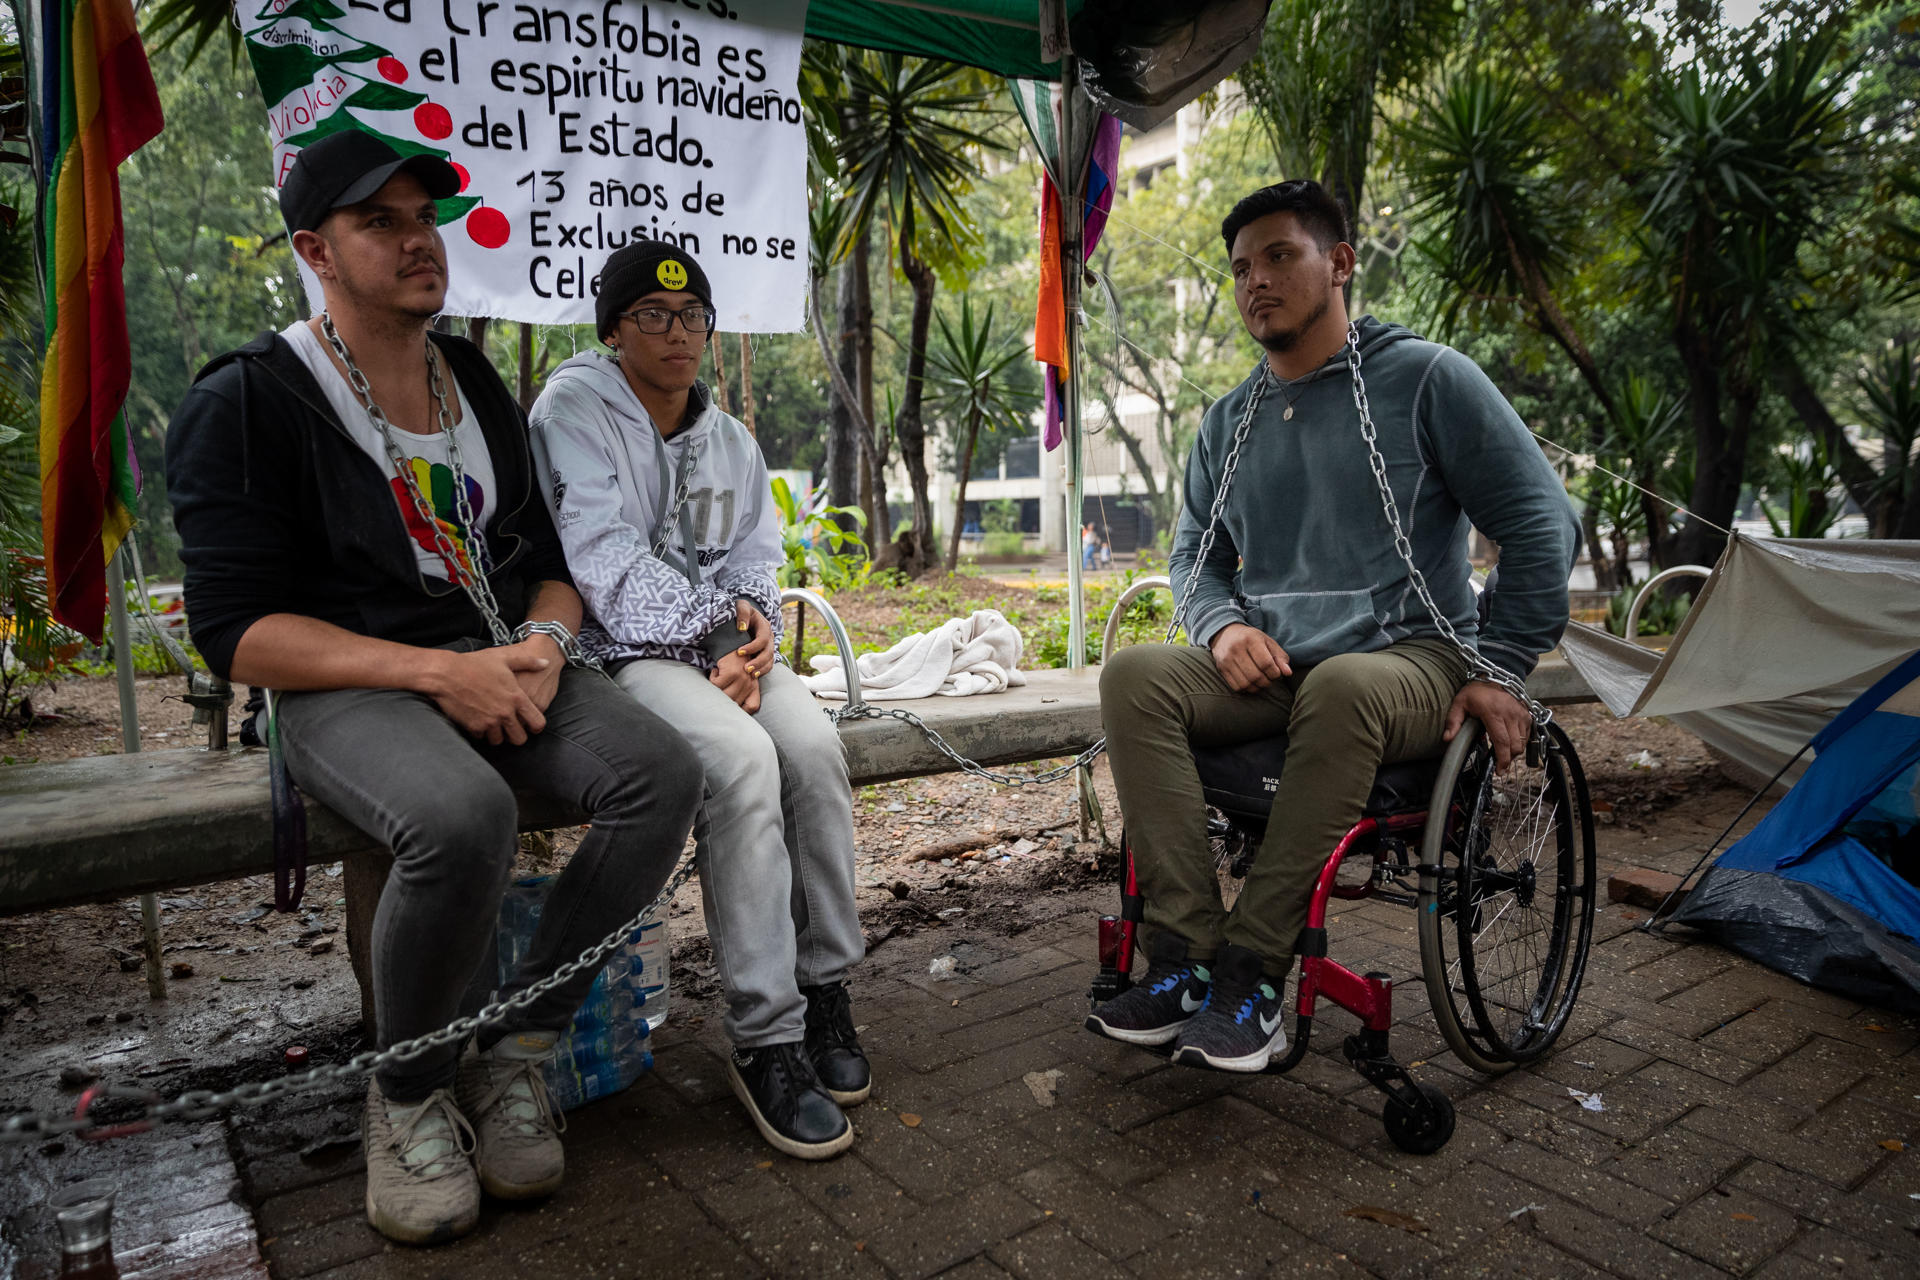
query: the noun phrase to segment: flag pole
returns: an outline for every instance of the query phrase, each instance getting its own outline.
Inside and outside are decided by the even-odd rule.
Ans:
[[[1080,310],[1083,267],[1081,259],[1085,225],[1085,167],[1076,165],[1074,120],[1079,82],[1078,58],[1069,52],[1062,61],[1058,196],[1060,203],[1062,278],[1068,370],[1064,385],[1063,424],[1066,452],[1068,523],[1069,669],[1085,667],[1086,619],[1083,572],[1083,547],[1079,536],[1084,520],[1081,394]]]
[[[131,755],[142,750],[134,683],[134,672],[129,619],[125,595],[128,572],[124,545],[114,551],[108,576],[108,600],[114,652],[114,661],[119,698],[123,751]],[[162,965],[162,948],[157,895],[151,892],[140,895],[142,939],[147,984],[151,1000],[167,999],[167,981]]]

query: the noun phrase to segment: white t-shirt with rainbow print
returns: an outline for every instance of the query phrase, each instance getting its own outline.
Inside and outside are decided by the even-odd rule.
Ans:
[[[312,372],[339,419],[384,475],[411,535],[420,572],[449,582],[452,578],[401,479],[395,475],[380,433],[345,376],[335,366],[323,344],[306,322],[296,322],[281,333]],[[393,436],[449,540],[471,567],[467,536],[454,500],[445,434],[421,435],[396,428]],[[495,476],[487,446],[466,394],[443,361],[448,377],[454,381],[459,404],[456,425],[470,507],[484,534],[494,518]],[[483,562],[480,573],[490,571],[491,565]]]

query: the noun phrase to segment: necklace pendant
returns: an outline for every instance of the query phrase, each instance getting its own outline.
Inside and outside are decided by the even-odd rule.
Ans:
[[[1283,420],[1291,421],[1295,413],[1292,404],[1290,404],[1285,407],[1283,414]]]

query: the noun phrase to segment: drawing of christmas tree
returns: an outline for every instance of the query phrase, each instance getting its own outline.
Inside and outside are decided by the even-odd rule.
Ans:
[[[498,248],[509,239],[510,228],[505,215],[468,191],[470,176],[466,168],[451,160],[451,152],[433,144],[452,136],[453,124],[450,112],[426,94],[404,88],[411,70],[387,49],[355,37],[334,25],[346,13],[329,0],[295,0],[281,8],[281,0],[269,0],[254,18],[259,25],[244,33],[249,59],[270,111],[329,71],[357,86],[328,114],[300,132],[285,136],[284,145],[300,149],[334,132],[353,128],[380,138],[402,155],[426,154],[450,161],[461,178],[461,193],[437,202],[443,228],[466,218],[468,235],[484,248]],[[331,33],[340,49],[325,55],[316,53],[296,36],[276,41],[269,36],[282,23],[302,22],[309,31]],[[409,125],[417,138],[394,132]],[[369,114],[381,118],[377,124],[366,119]],[[393,113],[411,113],[394,120]]]

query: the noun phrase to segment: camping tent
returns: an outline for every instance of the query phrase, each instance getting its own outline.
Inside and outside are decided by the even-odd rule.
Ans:
[[[1749,956],[1811,984],[1860,1000],[1920,1013],[1920,794],[1920,652],[1914,653],[1833,719],[1810,743],[1816,757],[1789,794],[1750,833],[1720,857],[1674,918]]]

